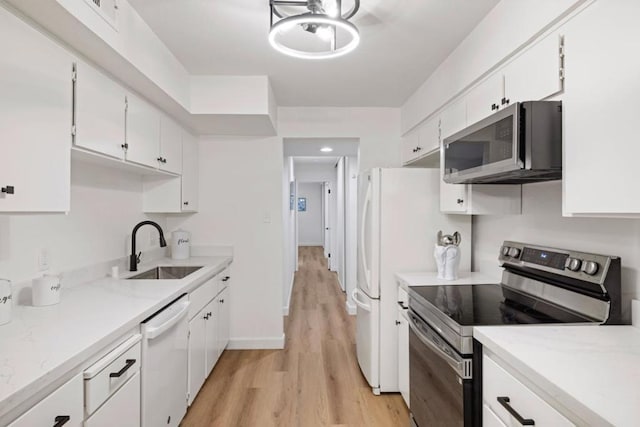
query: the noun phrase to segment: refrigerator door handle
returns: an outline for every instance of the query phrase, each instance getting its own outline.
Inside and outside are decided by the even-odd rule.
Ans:
[[[359,295],[358,288],[354,289],[351,296],[357,306],[370,313],[372,309],[370,305],[362,302],[358,299],[358,293]]]
[[[361,223],[360,250],[365,279],[366,288],[369,289],[371,288],[370,279],[370,272],[368,267],[366,258],[365,241],[366,219],[367,213],[371,200],[371,182],[369,181],[367,186],[367,190],[363,207]]]

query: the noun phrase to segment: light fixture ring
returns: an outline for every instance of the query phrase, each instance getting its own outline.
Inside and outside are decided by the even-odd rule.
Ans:
[[[280,20],[271,26],[269,37],[269,42],[273,48],[280,52],[289,56],[306,59],[323,59],[339,57],[344,55],[354,50],[359,45],[360,39],[359,31],[355,25],[345,19],[339,17],[334,18],[324,14],[313,14],[309,13],[307,14],[290,16]],[[279,43],[276,39],[280,33],[293,28],[298,25],[304,24],[334,26],[346,31],[351,37],[351,41],[347,44],[335,50],[319,52],[311,52],[294,49]]]

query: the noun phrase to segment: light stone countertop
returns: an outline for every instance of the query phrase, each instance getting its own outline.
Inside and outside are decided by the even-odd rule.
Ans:
[[[637,426],[640,419],[640,329],[632,326],[569,326],[519,325],[515,326],[481,327],[474,328],[474,338],[481,342],[484,348],[504,361],[523,378],[519,378],[538,393],[561,413],[574,421],[580,419],[579,425],[594,425]]]
[[[483,273],[471,272],[460,272],[457,280],[451,281],[437,278],[437,272],[410,272],[406,273],[395,273],[396,280],[401,287],[407,291],[410,286],[426,286],[449,285],[461,285],[484,284],[496,284],[500,283],[500,277],[495,277],[487,275]]]
[[[13,306],[12,321],[5,325],[0,325],[0,425],[4,425],[3,418],[15,415],[16,411],[21,411],[25,401],[42,392],[71,378],[86,361],[111,345],[125,334],[138,327],[139,323],[184,293],[189,292],[220,272],[232,262],[232,256],[215,257],[195,257],[179,261],[166,258],[138,265],[138,273],[163,265],[187,265],[204,267],[180,280],[123,280],[136,273],[125,272],[120,279],[105,278],[81,285],[63,289],[61,303],[53,306],[43,307],[17,305]]]

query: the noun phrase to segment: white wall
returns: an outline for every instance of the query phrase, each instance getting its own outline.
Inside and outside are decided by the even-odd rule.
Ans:
[[[150,219],[159,223],[167,233],[165,215],[146,215],[142,213],[142,181],[140,177],[123,171],[78,162],[74,160],[72,164],[71,183],[71,210],[69,214],[32,214],[0,215],[0,277],[7,277],[17,283],[38,276],[38,254],[42,248],[47,248],[51,270],[66,271],[130,255],[130,232],[139,221]],[[156,229],[144,226],[138,233],[137,246],[142,251],[159,246]],[[150,244],[151,237],[154,243]]]
[[[284,245],[283,268],[283,314],[288,316],[289,310],[289,302],[294,279],[294,274],[297,269],[297,260],[296,207],[296,203],[295,184],[294,186],[294,204],[293,209],[290,209],[290,199],[291,183],[295,183],[294,170],[294,162],[292,157],[284,157],[283,180],[282,184],[283,204],[283,237]]]
[[[322,183],[299,183],[296,201],[300,198],[306,198],[307,211],[298,211],[298,246],[322,246],[323,242],[322,215],[323,215],[322,194]]]
[[[562,217],[561,204],[562,194],[561,182],[523,185],[523,215],[505,216],[478,216],[473,218],[473,268],[478,271],[496,274],[499,270],[497,259],[500,246],[504,240],[514,240],[555,247],[609,255],[616,255],[622,257],[623,315],[629,321],[630,299],[640,297],[639,271],[640,267],[640,220],[627,219],[576,218]]]
[[[345,234],[345,290],[348,297],[346,303],[347,309],[350,314],[356,314],[356,307],[350,296],[357,285],[357,236],[358,214],[358,183],[357,179],[358,173],[358,159],[355,157],[347,157],[345,172],[345,201],[346,205]]]
[[[192,244],[234,246],[234,261],[232,265],[233,283],[230,290],[231,334],[230,348],[282,348],[284,344],[282,310],[283,294],[283,234],[283,155],[282,140],[276,137],[266,138],[242,137],[201,138],[199,145],[199,180],[200,184],[199,213],[188,217],[180,216],[168,218],[168,230],[180,227],[192,232]]]

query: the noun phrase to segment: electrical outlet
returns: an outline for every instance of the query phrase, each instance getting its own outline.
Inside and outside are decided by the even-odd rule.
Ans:
[[[44,271],[48,269],[49,269],[50,260],[49,259],[49,252],[47,248],[41,248],[38,254],[38,267],[39,271]]]

